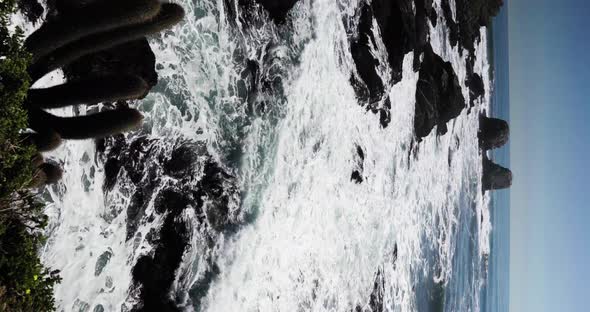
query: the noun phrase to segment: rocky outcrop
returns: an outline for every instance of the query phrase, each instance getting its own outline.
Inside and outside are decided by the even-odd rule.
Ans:
[[[498,13],[500,8],[503,4],[503,0],[455,0],[456,14],[456,20],[453,19],[453,15],[449,0],[442,0],[442,7],[444,15],[450,34],[450,39],[453,46],[459,44],[471,54],[473,54],[475,46],[475,42],[480,39],[480,28],[484,26],[489,26],[493,17]]]
[[[182,258],[188,247],[191,239],[202,239],[213,249],[216,243],[215,235],[233,231],[238,225],[237,211],[228,208],[236,203],[233,195],[237,193],[236,178],[209,156],[204,144],[180,139],[170,146],[169,142],[144,136],[129,138],[118,136],[101,140],[96,144],[99,157],[105,164],[105,191],[107,192],[119,183],[118,191],[131,192],[131,199],[126,208],[127,220],[127,240],[141,238],[142,234],[138,232],[140,226],[154,221],[158,217],[164,221],[160,227],[153,227],[145,237],[148,243],[153,246],[153,252],[139,258],[133,269],[133,293],[138,302],[131,311],[181,311],[175,298],[184,294],[172,294],[172,285],[178,273]],[[187,219],[182,216],[190,210],[196,219]],[[205,289],[212,280],[200,282],[198,286]],[[193,228],[197,228],[203,237],[194,237]],[[216,273],[216,267],[211,259],[211,275]]]
[[[504,145],[508,141],[509,137],[509,126],[507,122],[503,120],[495,118],[491,118],[486,116],[480,116],[480,129],[478,133],[478,137],[480,146],[483,150],[489,150],[494,148],[498,148]]]
[[[483,161],[483,174],[482,183],[483,191],[494,190],[509,188],[512,183],[512,172],[508,169],[494,163],[490,160],[484,154]]]
[[[450,62],[445,62],[441,57],[434,53],[429,44],[424,50],[423,62],[420,69],[418,82],[416,92],[416,104],[414,122],[415,135],[419,138],[427,136],[436,125],[439,136],[447,132],[447,122],[457,117],[465,107],[465,100],[457,77]]]
[[[476,99],[481,98],[484,94],[485,96],[485,88],[484,83],[482,78],[479,74],[475,73],[472,73],[472,74],[468,76],[466,84],[470,91],[470,105],[474,107],[475,101]]]

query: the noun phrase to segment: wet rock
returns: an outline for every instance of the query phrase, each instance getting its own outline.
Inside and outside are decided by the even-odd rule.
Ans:
[[[351,176],[351,181],[353,181],[358,184],[363,183],[364,179],[362,175],[364,170],[364,158],[365,158],[363,149],[359,146],[356,147],[357,157],[356,162],[357,162],[355,171],[354,169]]]
[[[106,251],[101,254],[97,260],[97,261],[95,265],[95,276],[99,276],[109,262],[113,254],[109,247],[109,250]]]
[[[25,16],[28,21],[32,23],[36,23],[42,16],[44,12],[43,6],[39,2],[38,0],[21,0],[17,2],[17,6],[19,11]]]
[[[231,197],[237,190],[233,184],[227,182],[236,179],[226,172],[215,162],[207,161],[203,171],[204,175],[197,185],[197,190],[195,194],[198,206],[203,208],[206,214],[210,226],[217,231],[224,231],[234,226],[235,221],[229,211],[229,206],[232,201]]]
[[[391,104],[388,102],[386,86],[401,81],[403,61],[406,54],[415,51],[414,69],[418,70],[420,63],[420,55],[428,40],[429,31],[428,22],[435,13],[432,4],[432,0],[420,0],[416,1],[406,0],[395,1],[381,0],[376,0],[362,5],[359,12],[360,16],[357,30],[353,33],[350,44],[351,52],[356,68],[356,73],[351,76],[350,80],[361,105],[367,105],[367,109],[379,114],[380,123],[384,128],[389,124]],[[371,48],[378,46],[372,30],[373,20],[377,22],[388,57],[387,60],[392,71],[391,80],[383,80],[378,73],[377,69],[380,64]]]
[[[176,148],[172,151],[170,158],[166,160],[163,167],[165,174],[176,178],[180,178],[185,177],[192,171],[196,164],[197,160],[197,156],[196,154],[198,147],[194,145],[187,144]]]
[[[162,214],[167,212],[177,214],[188,206],[190,202],[190,198],[186,195],[181,193],[182,191],[169,188],[162,191],[157,195],[154,205],[154,207],[157,213]]]
[[[438,126],[438,134],[441,135],[447,132],[446,123],[458,116],[465,107],[465,100],[458,79],[450,62],[446,62],[432,50],[431,46],[429,44],[424,50],[423,62],[420,69],[416,93],[416,108],[414,122],[415,135],[419,138],[427,136],[435,126]]]
[[[361,7],[360,18],[358,28],[358,38],[351,41],[351,53],[354,60],[357,72],[361,79],[360,81],[354,76],[351,77],[351,83],[354,88],[357,95],[360,99],[372,103],[378,102],[382,98],[384,91],[384,84],[377,72],[377,68],[379,61],[374,57],[370,48],[370,44],[374,46],[376,45],[372,30],[373,11],[370,5],[365,4]]]
[[[504,145],[508,141],[509,137],[509,126],[507,122],[503,120],[495,118],[491,118],[486,116],[480,116],[480,129],[478,133],[478,137],[480,146],[483,150],[489,150],[494,148],[498,148]]]
[[[176,218],[177,214],[171,213],[165,218],[164,224],[161,229],[160,240],[154,252],[153,256],[146,255],[139,258],[133,269],[132,274],[134,282],[140,285],[140,303],[133,308],[132,311],[180,311],[176,304],[170,298],[171,287],[175,277],[175,272],[180,264],[185,249],[188,244],[188,229],[184,222]]]
[[[278,23],[283,23],[288,13],[291,9],[297,2],[299,0],[256,0],[256,2],[260,3],[265,9],[273,20]]]
[[[477,99],[485,95],[485,88],[484,83],[482,78],[479,74],[475,73],[474,73],[468,77],[467,81],[467,85],[470,91],[470,102],[471,106],[473,106],[476,99]]]
[[[449,29],[450,39],[454,47],[458,43],[472,55],[475,47],[475,42],[480,39],[480,28],[491,24],[492,18],[498,13],[500,8],[503,4],[503,0],[455,0],[456,14],[456,20],[454,20],[449,0],[442,0],[441,4],[446,22]]]
[[[512,183],[512,172],[508,169],[494,163],[485,156],[483,158],[483,173],[482,182],[484,191],[493,190],[504,189],[510,187]]]

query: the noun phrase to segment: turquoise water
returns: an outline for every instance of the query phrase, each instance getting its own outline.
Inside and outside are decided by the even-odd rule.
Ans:
[[[491,222],[493,227],[491,241],[491,251],[489,262],[487,285],[483,288],[482,301],[483,311],[509,311],[509,278],[510,222],[510,189],[492,192]],[[494,92],[492,96],[491,116],[507,120],[510,124],[509,107],[508,32],[508,21],[507,6],[504,6],[494,21],[492,35],[493,49],[493,58]],[[510,142],[505,146],[492,152],[492,157],[495,162],[505,167],[510,167]]]

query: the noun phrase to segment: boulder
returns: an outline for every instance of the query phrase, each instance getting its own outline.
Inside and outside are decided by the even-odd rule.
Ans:
[[[475,102],[475,100],[485,95],[485,88],[484,83],[482,78],[479,74],[475,73],[473,73],[468,77],[466,85],[467,85],[470,91],[470,102],[471,106],[473,106]]]
[[[509,126],[507,122],[503,120],[495,118],[491,118],[486,116],[480,116],[480,129],[478,133],[478,137],[480,146],[483,150],[489,150],[495,148],[503,146],[508,141],[509,137]]]
[[[482,185],[484,191],[493,190],[504,189],[510,187],[512,183],[512,172],[508,169],[494,163],[485,156],[483,158],[483,172]]]
[[[438,126],[437,130],[439,135],[445,134],[447,130],[446,123],[458,116],[465,107],[465,101],[458,79],[450,62],[446,62],[432,50],[431,46],[427,45],[424,50],[423,62],[420,69],[418,82],[416,92],[416,102],[414,122],[415,135],[419,138],[427,136],[435,126]]]

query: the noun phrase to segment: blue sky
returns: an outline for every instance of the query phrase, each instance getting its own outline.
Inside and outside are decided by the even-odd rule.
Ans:
[[[588,94],[590,90],[590,2],[583,0],[506,0],[509,10],[510,102],[511,137],[511,168],[514,174],[514,182],[511,190],[510,311],[589,311],[590,287],[590,215],[589,195],[590,163],[588,137],[590,133],[590,103]]]

